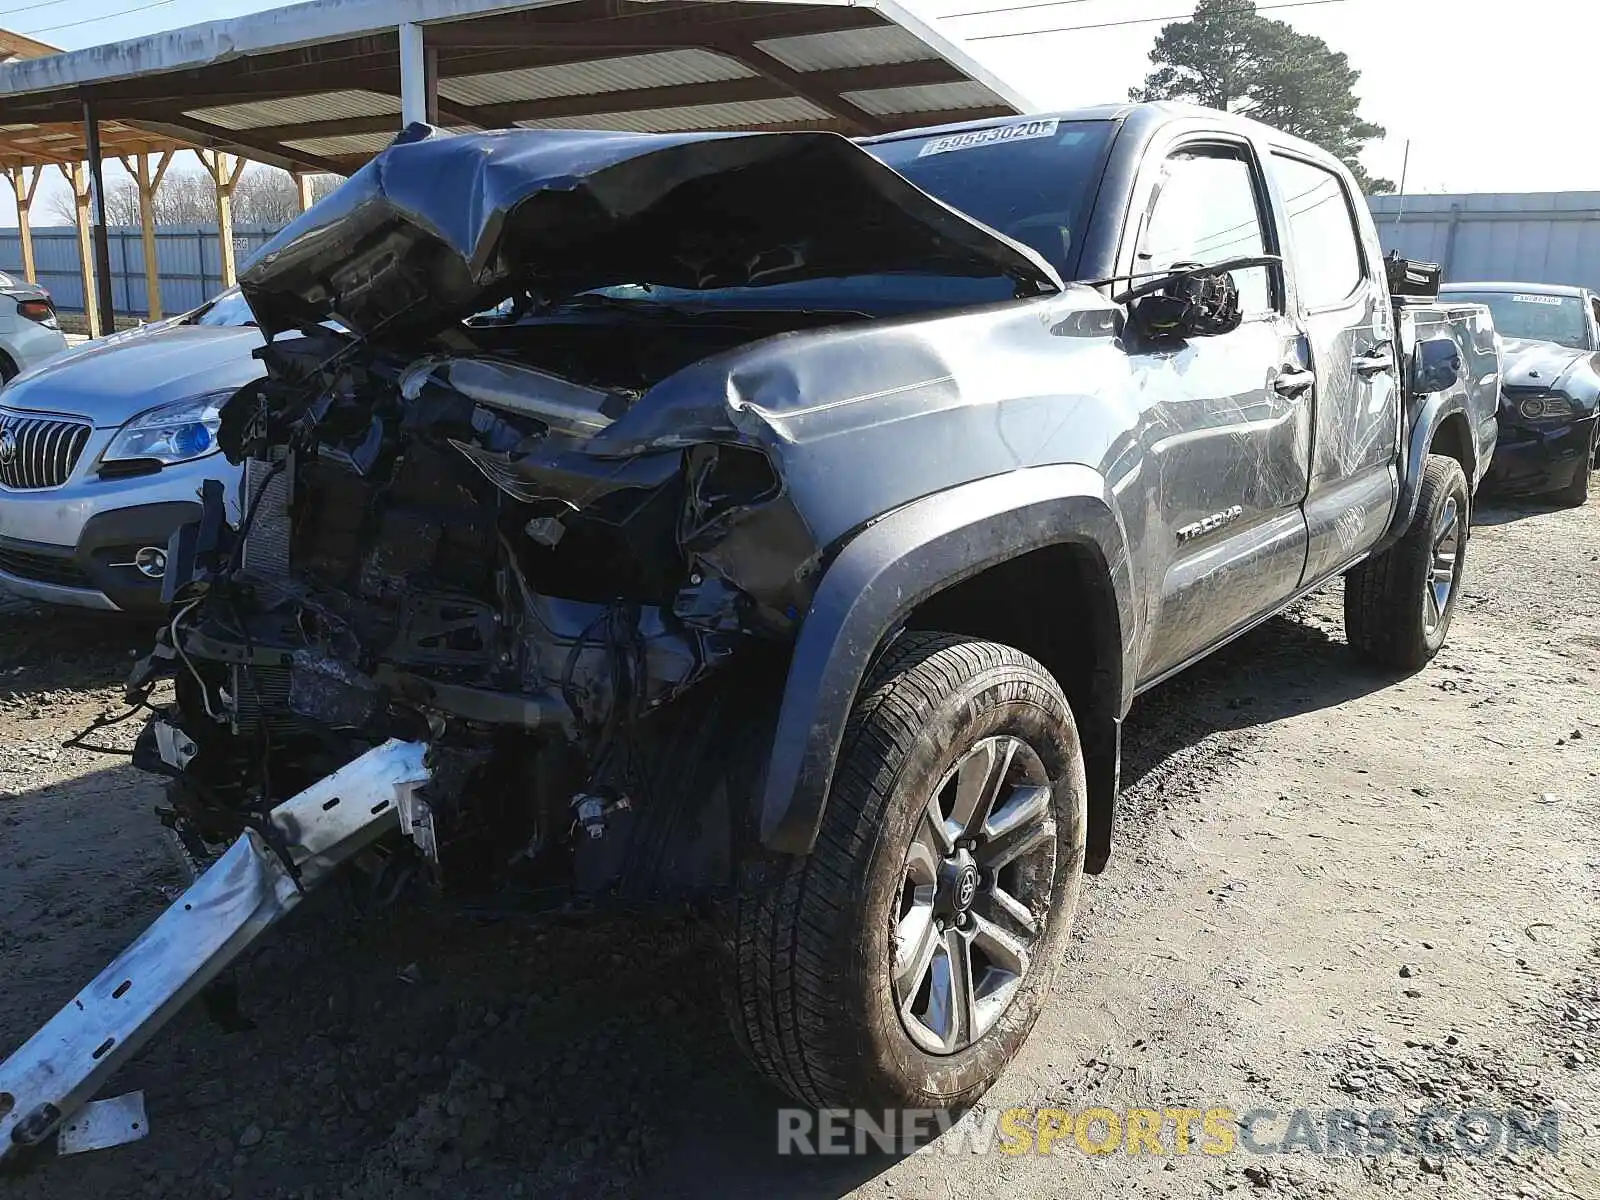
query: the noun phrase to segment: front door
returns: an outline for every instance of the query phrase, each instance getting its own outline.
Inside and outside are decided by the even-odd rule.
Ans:
[[[1152,511],[1143,557],[1147,640],[1142,657],[1141,684],[1152,682],[1283,602],[1295,591],[1302,574],[1307,540],[1301,505],[1306,492],[1312,377],[1299,329],[1287,313],[1282,275],[1275,267],[1236,272],[1245,320],[1235,331],[1133,356],[1131,365],[1141,408],[1140,424]],[[1178,144],[1161,159],[1138,225],[1132,271],[1158,271],[1184,261],[1203,264],[1277,251],[1264,177],[1249,143],[1219,136]]]

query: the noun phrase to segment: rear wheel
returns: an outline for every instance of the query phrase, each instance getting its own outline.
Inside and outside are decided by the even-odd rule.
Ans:
[[[775,881],[741,896],[736,914],[730,1015],[740,1042],[768,1077],[803,1103],[831,1107],[962,1109],[974,1102],[1014,1056],[1042,1009],[1076,906],[1084,862],[1087,788],[1074,720],[1057,684],[1038,663],[1010,647],[949,635],[906,633],[882,656],[862,689],[848,724],[822,829],[812,854],[789,861]]]
[[[1417,510],[1406,533],[1394,546],[1351,569],[1345,577],[1345,617],[1347,636],[1354,649],[1377,664],[1400,670],[1415,670],[1426,664],[1443,646],[1459,594],[1470,530],[1470,494],[1462,467],[1452,458],[1432,454],[1426,459]]]

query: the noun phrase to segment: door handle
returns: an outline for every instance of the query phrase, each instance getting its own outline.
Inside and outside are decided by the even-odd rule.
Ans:
[[[1353,359],[1352,365],[1357,374],[1368,377],[1391,369],[1393,365],[1391,343],[1384,341],[1376,344]]]
[[[1274,391],[1285,397],[1296,397],[1307,391],[1314,385],[1316,377],[1313,371],[1295,366],[1291,366],[1281,370],[1273,384]]]

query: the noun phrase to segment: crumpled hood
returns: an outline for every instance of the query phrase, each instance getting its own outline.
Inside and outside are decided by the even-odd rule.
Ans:
[[[1504,337],[1502,341],[1502,381],[1505,388],[1547,391],[1555,389],[1576,363],[1593,358],[1592,352],[1568,347],[1552,342]]]
[[[414,124],[327,198],[283,230],[251,260],[239,283],[263,330],[274,333],[335,317],[360,336],[391,345],[433,334],[525,287],[547,301],[626,282],[698,289],[908,271],[975,277],[1010,276],[1033,292],[1061,290],[1061,282],[1040,255],[939,202],[843,136],[829,133],[695,133],[650,135],[556,130],[518,130],[451,136]]]
[[[115,427],[151,408],[212,392],[236,389],[265,374],[265,367],[251,355],[262,342],[259,330],[248,326],[200,326],[163,323],[121,333],[65,352],[16,377],[0,397],[0,403],[7,407],[80,416],[90,419],[98,428]]]

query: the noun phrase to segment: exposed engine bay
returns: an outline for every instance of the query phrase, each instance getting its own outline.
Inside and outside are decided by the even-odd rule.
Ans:
[[[430,743],[433,779],[402,816],[415,850],[396,870],[422,868],[442,885],[469,888],[579,855],[573,881],[590,893],[619,883],[631,859],[627,841],[662,767],[689,768],[662,745],[696,733],[715,697],[673,714],[683,699],[737,656],[758,664],[762,646],[782,647],[797,614],[779,595],[751,596],[693,551],[698,539],[734,513],[778,501],[782,486],[758,449],[704,444],[617,460],[588,456],[583,446],[684,358],[764,335],[771,316],[671,328],[561,323],[477,330],[492,353],[351,356],[349,335],[325,331],[277,342],[264,352],[271,374],[227,405],[220,437],[247,464],[242,537],[221,522],[217,495],[180,556],[173,618],[135,682],[141,688],[163,670],[177,679],[178,710],[154,721],[142,744],[142,764],[174,775],[166,819],[197,858],[232,839],[277,803],[390,737]],[[724,873],[733,831],[722,828],[711,860],[691,866],[679,882],[704,885],[706,871]]]

